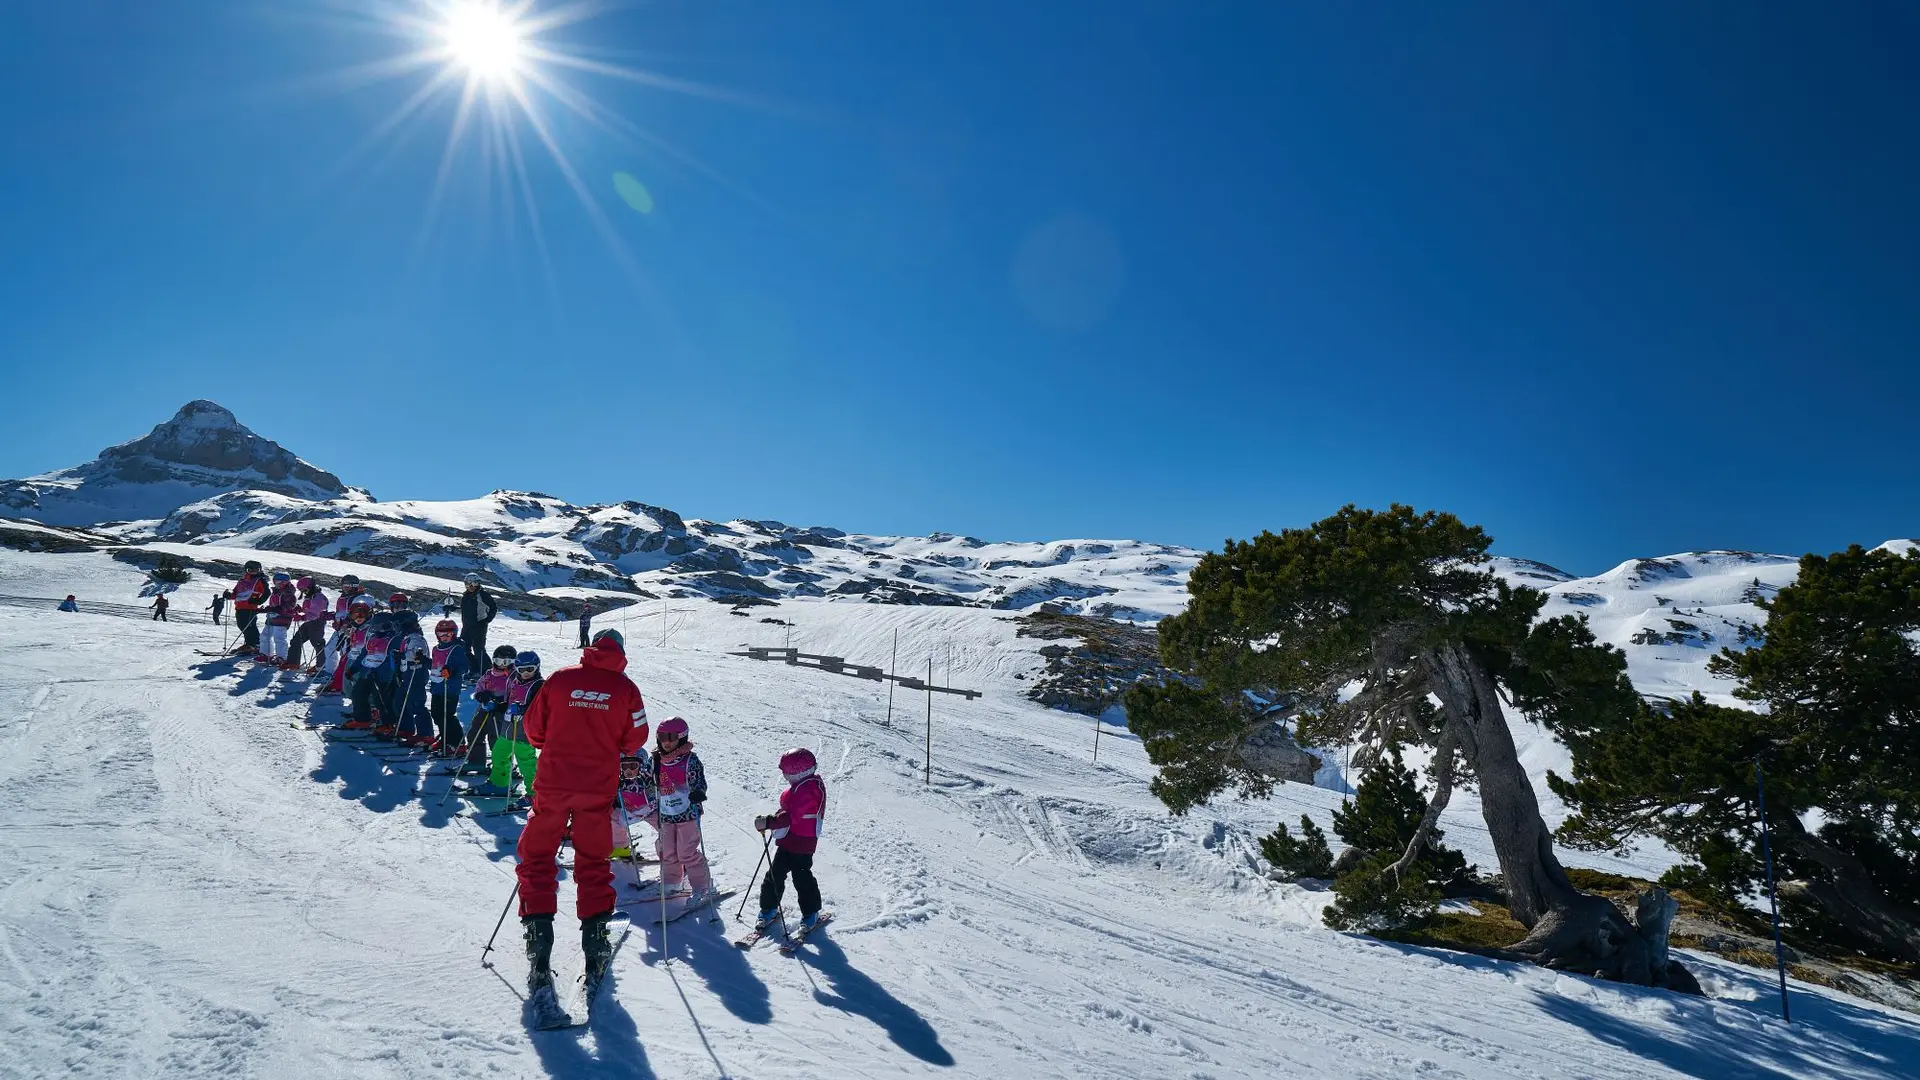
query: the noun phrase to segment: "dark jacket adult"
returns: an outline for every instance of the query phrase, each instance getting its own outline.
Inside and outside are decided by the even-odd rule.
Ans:
[[[462,593],[460,602],[461,620],[463,628],[469,632],[476,628],[482,628],[493,620],[497,613],[497,604],[483,586]]]

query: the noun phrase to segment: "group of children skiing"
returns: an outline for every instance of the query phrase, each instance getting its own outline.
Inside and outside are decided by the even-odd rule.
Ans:
[[[618,631],[602,630],[583,647],[581,667],[562,669],[556,702],[544,701],[540,656],[503,643],[483,659],[475,648],[485,633],[463,635],[451,617],[434,622],[431,642],[402,592],[378,604],[353,574],[345,576],[333,603],[311,578],[267,573],[251,561],[230,593],[244,638],[236,653],[252,652],[254,661],[328,676],[325,693],[345,696],[348,717],[339,727],[422,749],[459,762],[450,772],[474,782],[451,790],[465,798],[504,798],[534,814],[522,839],[522,913],[535,977],[543,973],[551,937],[551,900],[529,912],[528,896],[552,895],[551,850],[542,834],[555,828],[572,828],[588,967],[605,941],[604,924],[612,906],[610,870],[606,887],[581,875],[585,863],[633,858],[633,823],[653,825],[663,899],[683,913],[715,902],[718,895],[705,854],[700,822],[708,795],[705,772],[683,717],[660,722],[649,755],[644,707],[633,689],[632,725],[612,743],[589,741],[592,751],[618,757],[617,789],[596,796],[600,766],[582,761],[579,747],[557,742],[607,718],[577,709],[607,711],[608,694],[584,688],[577,674],[597,668],[623,671],[625,643]],[[788,877],[794,881],[802,917],[796,938],[812,930],[821,918],[821,895],[811,867],[825,810],[826,789],[810,750],[793,749],[778,762],[787,784],[776,812],[753,819],[775,852],[760,891],[760,913],[748,945],[777,921]],[[608,806],[610,843],[583,842],[577,814],[583,803]],[[534,797],[541,749],[561,753],[550,799]],[[470,676],[475,710],[469,723],[460,719],[461,700]],[[250,623],[264,614],[265,628],[254,642]],[[314,646],[313,665],[301,666],[305,645]],[[544,808],[558,821],[537,822]],[[525,786],[516,799],[515,773]]]

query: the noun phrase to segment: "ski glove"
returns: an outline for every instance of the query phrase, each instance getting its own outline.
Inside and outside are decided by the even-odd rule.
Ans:
[[[767,815],[758,815],[753,819],[756,831],[765,832],[768,826],[769,819]]]

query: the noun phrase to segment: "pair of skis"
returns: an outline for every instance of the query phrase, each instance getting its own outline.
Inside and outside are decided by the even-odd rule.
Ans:
[[[779,946],[780,954],[787,956],[793,956],[809,936],[823,927],[833,919],[832,913],[822,910],[812,927],[797,925],[790,931],[785,929],[783,913],[780,923],[757,927],[733,943],[742,950],[750,950],[773,931],[778,924],[784,939]]]

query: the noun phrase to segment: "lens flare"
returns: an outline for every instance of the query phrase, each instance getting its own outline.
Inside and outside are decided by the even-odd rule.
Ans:
[[[525,42],[522,28],[516,16],[496,2],[472,0],[446,9],[441,34],[454,61],[481,79],[498,80],[510,77],[518,71],[525,58]]]

